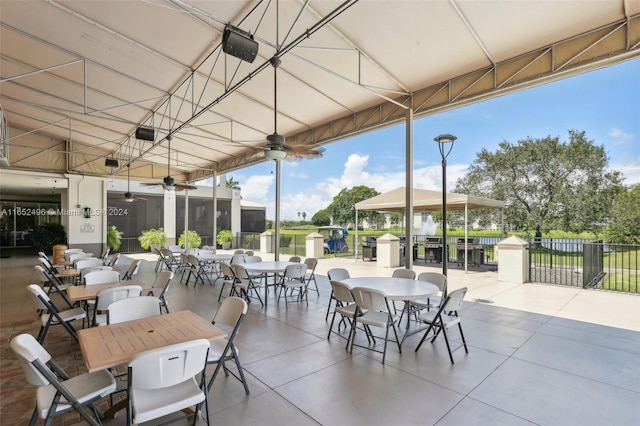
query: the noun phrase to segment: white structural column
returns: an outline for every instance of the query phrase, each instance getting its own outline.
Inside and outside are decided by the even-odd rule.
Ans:
[[[280,185],[281,169],[280,160],[274,160],[276,168],[276,176],[275,199],[275,244],[274,257],[275,261],[279,261],[280,239]]]
[[[406,136],[406,182],[405,186],[406,190],[405,229],[405,268],[412,269],[413,255],[413,108],[408,108],[405,116]]]
[[[188,234],[189,220],[189,190],[185,190],[185,198],[184,196],[185,204],[185,211],[184,224],[185,246],[185,250],[189,248]]]
[[[231,188],[231,212],[230,210],[231,217],[231,230],[234,236],[238,236],[241,231],[241,190],[237,188]],[[239,241],[236,241],[236,244],[239,244]]]
[[[175,192],[168,191],[164,191],[164,195],[163,228],[166,234],[167,238],[167,245],[177,244],[176,231],[176,199]]]
[[[212,181],[213,179],[212,186],[213,210],[214,214],[213,213],[212,228],[212,242],[213,252],[216,253],[217,247],[217,220],[218,216],[217,197],[217,170],[213,170]]]

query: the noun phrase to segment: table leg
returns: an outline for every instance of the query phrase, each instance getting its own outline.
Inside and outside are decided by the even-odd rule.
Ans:
[[[400,345],[401,346],[405,339],[410,336],[418,333],[427,329],[427,327],[417,328],[413,331],[409,332],[410,324],[410,303],[409,299],[404,301],[405,306],[403,307],[403,311],[406,310],[407,320],[407,322],[405,332],[401,340]]]

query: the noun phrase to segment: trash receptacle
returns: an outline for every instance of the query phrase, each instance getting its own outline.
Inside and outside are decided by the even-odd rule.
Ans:
[[[64,252],[68,249],[68,246],[63,244],[57,244],[52,247],[53,253],[52,258],[53,256],[53,264],[60,264],[64,262],[65,260],[64,256]]]

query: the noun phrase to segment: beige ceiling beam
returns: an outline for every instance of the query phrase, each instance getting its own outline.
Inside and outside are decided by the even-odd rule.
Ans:
[[[640,56],[640,14],[574,37],[540,48],[528,53],[422,89],[413,93],[414,111],[416,118],[449,110],[495,97],[608,66]],[[317,146],[330,143],[376,129],[400,123],[405,119],[405,110],[391,103],[386,102],[331,121],[295,135],[286,135],[289,143]],[[248,151],[246,156],[220,162],[217,166],[218,174],[263,162],[264,158]],[[207,177],[196,171],[190,174],[191,181]],[[395,100],[404,105],[409,105],[410,97],[401,97]]]

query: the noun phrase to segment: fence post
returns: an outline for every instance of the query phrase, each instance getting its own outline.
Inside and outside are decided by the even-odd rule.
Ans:
[[[583,288],[594,287],[600,279],[603,272],[603,244],[602,240],[597,240],[587,243],[583,243]]]

